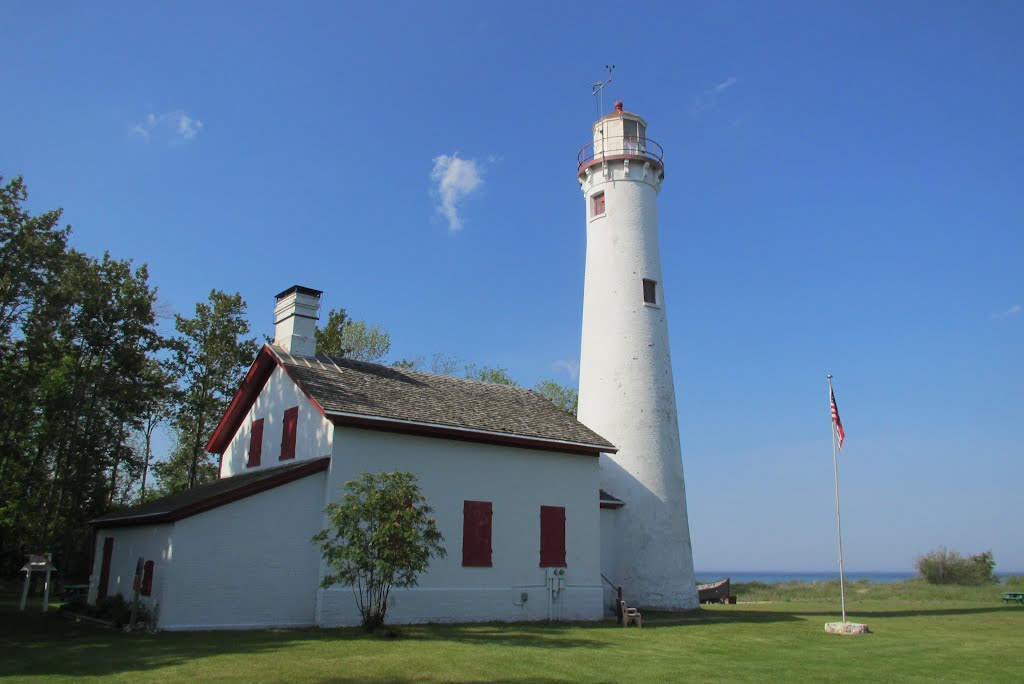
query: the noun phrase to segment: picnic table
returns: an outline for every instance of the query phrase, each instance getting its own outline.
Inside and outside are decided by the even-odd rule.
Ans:
[[[1016,602],[1020,604],[1024,604],[1024,592],[1005,592],[1002,596],[1002,601],[1007,604],[1011,602]]]

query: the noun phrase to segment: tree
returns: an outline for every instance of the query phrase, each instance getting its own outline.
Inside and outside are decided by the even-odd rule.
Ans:
[[[158,471],[162,479],[176,482],[173,492],[184,483],[186,489],[208,481],[211,465],[204,448],[216,424],[225,411],[257,349],[256,339],[249,337],[250,327],[245,317],[246,303],[238,293],[230,295],[218,290],[212,290],[207,303],[197,302],[193,319],[175,315],[175,327],[179,336],[169,343],[173,353],[169,366],[179,384],[180,393],[178,410],[174,421],[180,448],[167,464],[162,464]],[[169,491],[162,482],[162,490]],[[185,472],[172,474],[177,469]]]
[[[578,406],[578,391],[574,388],[562,385],[553,380],[548,379],[537,384],[533,390],[552,403],[575,417],[577,416]]]
[[[147,501],[147,493],[149,470],[153,463],[153,439],[156,429],[173,417],[175,409],[175,392],[173,375],[169,372],[165,364],[151,358],[147,368],[146,381],[152,389],[152,396],[146,408],[141,427],[138,431],[138,438],[132,446],[142,464],[141,480],[139,491],[139,502]]]
[[[465,377],[471,379],[489,383],[518,387],[518,383],[508,375],[508,369],[501,367],[493,367],[484,366],[480,367],[475,364],[468,364],[465,369]]]
[[[454,376],[460,369],[464,367],[462,362],[458,357],[440,352],[434,352],[431,358],[429,369],[423,356],[419,355],[411,359],[405,358],[399,360],[392,363],[394,367],[428,372],[441,375]]]
[[[331,524],[312,538],[332,571],[324,576],[321,585],[325,590],[337,584],[351,585],[365,628],[372,630],[384,623],[388,598],[393,587],[417,586],[418,575],[426,570],[432,557],[446,557],[443,540],[412,472],[363,473],[359,479],[347,482],[341,501],[329,503],[324,510]]]
[[[317,351],[328,355],[369,362],[378,362],[390,352],[391,343],[390,334],[377,324],[368,324],[363,321],[350,319],[344,309],[333,309],[329,312],[327,322],[316,333]]]
[[[20,325],[21,337],[3,379],[18,378],[17,392],[4,402],[4,419],[10,421],[2,432],[0,500],[5,502],[0,528],[0,545],[8,554],[41,548],[53,549],[62,562],[62,573],[77,565],[80,569],[88,555],[89,537],[86,521],[116,505],[127,490],[122,476],[133,476],[136,467],[129,444],[131,431],[141,425],[140,419],[150,398],[150,389],[142,380],[147,362],[160,344],[153,311],[155,292],[149,285],[147,269],[104,255],[101,261],[70,249],[60,259],[59,276],[40,283],[30,313]]]
[[[342,339],[342,334],[349,321],[346,310],[342,308],[330,310],[326,322],[315,331],[316,352],[338,357],[344,356],[344,345]]]
[[[44,284],[50,281],[65,252],[70,227],[56,228],[62,214],[60,208],[32,217],[21,206],[27,199],[27,189],[20,175],[0,187],[0,341],[5,342],[24,317],[38,296]]]
[[[915,564],[919,573],[931,584],[943,584],[976,585],[993,583],[997,581],[993,573],[995,564],[992,552],[988,551],[965,558],[956,551],[949,551],[943,546],[915,559]]]

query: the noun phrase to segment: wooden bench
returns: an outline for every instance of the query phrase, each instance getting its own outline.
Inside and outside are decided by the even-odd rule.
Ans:
[[[630,623],[635,624],[638,628],[642,627],[642,617],[640,612],[636,609],[628,606],[628,605],[623,599],[620,603],[621,616],[620,620],[622,627],[627,627]]]
[[[1024,592],[1007,592],[1002,594],[1002,601],[1006,604],[1012,602],[1016,602],[1020,604],[1024,604]]]

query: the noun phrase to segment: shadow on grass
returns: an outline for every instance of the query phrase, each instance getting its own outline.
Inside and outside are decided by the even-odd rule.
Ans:
[[[180,664],[202,657],[235,653],[259,654],[286,648],[291,641],[310,638],[304,631],[270,631],[212,634],[195,632],[171,634],[125,633],[83,623],[76,623],[52,611],[46,615],[1,611],[0,616],[0,643],[4,644],[0,658],[0,677],[37,675],[58,676],[103,676],[132,672],[142,673]]]
[[[601,641],[586,638],[574,625],[514,624],[411,625],[397,627],[398,637],[393,640],[369,634],[358,628],[332,629],[295,629],[198,632],[125,633],[71,620],[52,610],[46,615],[8,609],[5,605],[0,611],[0,677],[21,676],[110,676],[129,673],[154,674],[161,669],[191,663],[212,656],[256,656],[288,651],[294,645],[338,644],[365,645],[375,648],[390,643],[414,642],[426,646],[432,642],[451,642],[503,647],[545,649],[602,648]],[[346,681],[343,674],[335,681]]]

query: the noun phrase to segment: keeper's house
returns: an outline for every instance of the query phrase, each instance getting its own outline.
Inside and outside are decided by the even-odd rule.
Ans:
[[[449,555],[433,560],[415,588],[394,591],[387,618],[395,622],[567,619],[601,619],[605,604],[601,573],[601,509],[622,505],[599,490],[599,454],[616,451],[613,445],[532,391],[317,355],[314,336],[321,292],[297,286],[277,295],[275,343],[262,348],[206,448],[221,456],[219,481],[93,520],[97,540],[89,600],[119,593],[130,598],[137,561],[143,559],[142,598],[156,612],[161,630],[358,625],[359,617],[350,587],[319,588],[326,567],[310,538],[326,524],[323,507],[341,496],[345,483],[365,472],[400,470],[413,471],[435,515]]]

